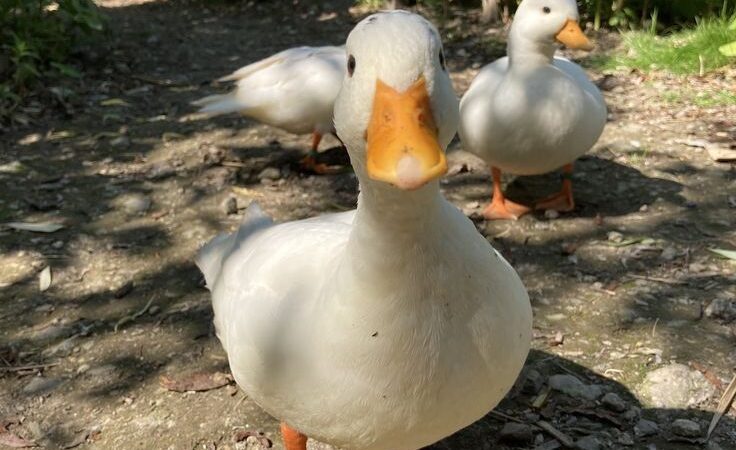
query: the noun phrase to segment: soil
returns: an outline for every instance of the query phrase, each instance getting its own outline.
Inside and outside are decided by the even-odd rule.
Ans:
[[[228,373],[227,359],[213,332],[209,295],[192,258],[199,247],[218,232],[235,228],[245,207],[254,200],[279,222],[353,208],[357,193],[356,180],[350,172],[320,176],[304,172],[298,164],[310,140],[233,116],[197,121],[189,102],[218,91],[209,81],[282,49],[299,45],[339,44],[365,11],[350,8],[350,2],[147,2],[117,0],[100,2],[112,29],[104,43],[86,50],[83,83],[54,101],[25,109],[20,122],[4,130],[0,155],[0,222],[54,222],[65,226],[52,234],[0,228],[0,417],[11,434],[36,442],[41,448],[170,449],[258,448],[267,440],[232,441],[238,431],[262,432],[279,449],[278,424],[232,385],[212,390],[175,392],[160,377],[188,381],[193,374]],[[541,373],[543,383],[554,374],[570,374],[620,395],[630,409],[659,424],[663,431],[647,437],[633,436],[634,417],[612,419],[597,402],[575,402],[554,391],[538,408],[539,391],[516,388],[496,412],[431,449],[554,448],[554,435],[534,427],[535,442],[499,443],[499,430],[508,422],[537,423],[541,418],[574,440],[592,435],[605,448],[702,449],[702,443],[677,437],[666,431],[675,418],[693,419],[705,429],[736,366],[736,323],[702,313],[716,298],[736,298],[736,265],[708,249],[736,249],[736,171],[733,164],[713,161],[703,144],[735,145],[736,106],[718,100],[720,92],[733,92],[736,73],[728,69],[702,77],[674,77],[623,70],[605,74],[589,71],[602,84],[610,110],[610,121],[598,145],[577,163],[574,179],[577,207],[571,214],[532,214],[517,222],[485,222],[479,214],[491,194],[488,169],[455,141],[450,148],[450,174],[442,183],[444,194],[474,220],[478,229],[517,268],[530,293],[535,315],[535,338],[527,369]],[[503,53],[503,29],[477,26],[477,12],[450,11],[446,20],[438,16],[457,93],[463,93],[481,65]],[[690,409],[661,409],[646,404],[637,391],[646,373],[675,360],[705,374],[717,394]],[[507,179],[508,196],[529,202],[559,189],[558,174]],[[736,428],[733,409],[713,435],[711,448],[736,449]],[[348,162],[335,140],[325,139],[323,159],[336,165]],[[617,35],[600,33],[598,56],[616,45]],[[39,282],[43,268],[51,267],[51,287],[41,292]],[[232,196],[237,212],[230,215],[224,203]],[[630,446],[622,435],[635,437]]]

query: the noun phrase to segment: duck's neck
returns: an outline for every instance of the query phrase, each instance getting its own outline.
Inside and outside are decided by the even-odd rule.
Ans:
[[[512,27],[509,37],[507,49],[509,60],[509,71],[516,72],[528,72],[551,64],[553,60],[556,49],[556,45],[552,42],[541,42],[533,40]]]
[[[364,176],[358,175],[361,188],[356,212],[346,254],[349,256],[353,274],[366,281],[384,279],[386,273],[398,273],[406,270],[415,271],[417,259],[426,260],[420,256],[430,254],[438,243],[443,225],[442,216],[443,201],[439,189],[439,181],[434,181],[415,191],[403,191],[384,183],[371,180]]]

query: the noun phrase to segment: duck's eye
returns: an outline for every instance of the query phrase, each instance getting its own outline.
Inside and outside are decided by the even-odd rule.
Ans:
[[[440,49],[439,54],[439,61],[441,66],[443,70],[446,70],[446,64],[444,54],[442,50],[443,49]]]
[[[547,14],[551,13],[551,9],[549,7],[545,6],[544,8],[543,6],[543,11],[546,15]]]
[[[348,74],[351,78],[355,70],[356,64],[356,63],[355,59],[353,55],[350,55],[348,59],[348,63],[347,68]]]

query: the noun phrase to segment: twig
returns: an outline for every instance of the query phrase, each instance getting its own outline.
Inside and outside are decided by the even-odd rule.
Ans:
[[[0,367],[0,371],[7,372],[14,372],[21,371],[38,369],[42,369],[59,365],[61,362],[52,362],[54,363],[39,364],[20,366],[4,367]]]
[[[654,337],[656,332],[656,328],[660,319],[658,316],[657,319],[656,319],[652,329],[651,336]]]
[[[736,375],[734,377],[724,393],[718,405],[717,412],[714,416],[710,424],[706,438],[706,440],[710,439],[711,434],[714,431],[723,415],[728,412],[736,397]]]
[[[627,274],[627,276],[632,278],[658,282],[667,284],[678,285],[686,285],[687,282],[675,280],[656,277],[644,276],[633,274]]]
[[[184,87],[190,85],[187,83],[176,82],[169,80],[161,80],[141,75],[137,75],[133,74],[135,75],[131,75],[131,78],[150,84],[159,86],[168,87]]]
[[[564,446],[569,447],[573,447],[574,443],[572,439],[564,433],[558,430],[546,421],[540,420],[535,425],[547,432],[554,437],[560,441]]]
[[[133,321],[144,314],[145,314],[151,305],[155,297],[151,297],[145,306],[140,310],[132,315],[126,316],[122,318],[115,324],[114,328],[114,332],[117,332],[119,327],[124,324]]]
[[[526,422],[516,418],[497,411],[492,411],[488,414],[497,418],[506,420],[522,424],[525,424]]]

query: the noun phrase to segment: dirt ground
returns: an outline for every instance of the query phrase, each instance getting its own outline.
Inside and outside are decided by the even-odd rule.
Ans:
[[[192,260],[197,249],[216,233],[235,227],[245,207],[254,199],[279,222],[353,208],[357,185],[351,172],[320,177],[303,172],[297,164],[310,140],[235,117],[191,121],[189,101],[217,91],[209,81],[278,50],[298,45],[339,44],[364,12],[349,10],[350,2],[134,2],[119,0],[100,3],[110,19],[109,43],[85,51],[85,85],[49,104],[30,105],[19,123],[4,130],[0,150],[0,222],[51,222],[65,225],[56,232],[37,233],[0,226],[0,424],[1,449],[11,436],[33,441],[42,448],[175,449],[281,448],[276,422],[232,385],[200,392],[170,390],[203,372],[206,389],[228,371],[226,357],[213,333],[209,295]],[[446,196],[474,220],[478,228],[520,273],[530,293],[535,313],[534,350],[519,385],[497,411],[431,449],[579,448],[704,449],[701,438],[736,365],[736,324],[728,314],[713,313],[712,303],[736,300],[736,265],[708,250],[736,248],[736,172],[734,164],[715,162],[704,145],[733,146],[736,141],[736,107],[719,101],[719,92],[734,92],[736,72],[727,70],[703,77],[678,78],[627,71],[590,74],[602,84],[610,110],[610,121],[597,147],[578,162],[574,180],[578,208],[571,214],[535,214],[516,222],[485,222],[478,216],[490,193],[488,169],[454,142],[450,152],[450,175],[441,182]],[[474,15],[452,15],[440,24],[457,93],[463,93],[480,66],[503,53],[502,30],[480,28]],[[712,392],[689,408],[659,408],[639,394],[647,373],[676,361],[703,375]],[[617,395],[624,405],[618,409],[598,399],[581,400],[546,387],[552,375],[568,375]],[[508,196],[525,202],[558,190],[559,176],[508,179]],[[706,448],[736,449],[734,410],[721,423]],[[703,432],[688,439],[669,428],[676,418],[694,420]],[[529,436],[501,439],[499,430],[518,421],[532,431]],[[347,162],[335,140],[325,140],[326,161]],[[659,425],[659,430],[648,434],[635,427],[641,416]],[[600,33],[601,53],[617,43],[615,36]],[[51,287],[40,286],[50,266]]]

